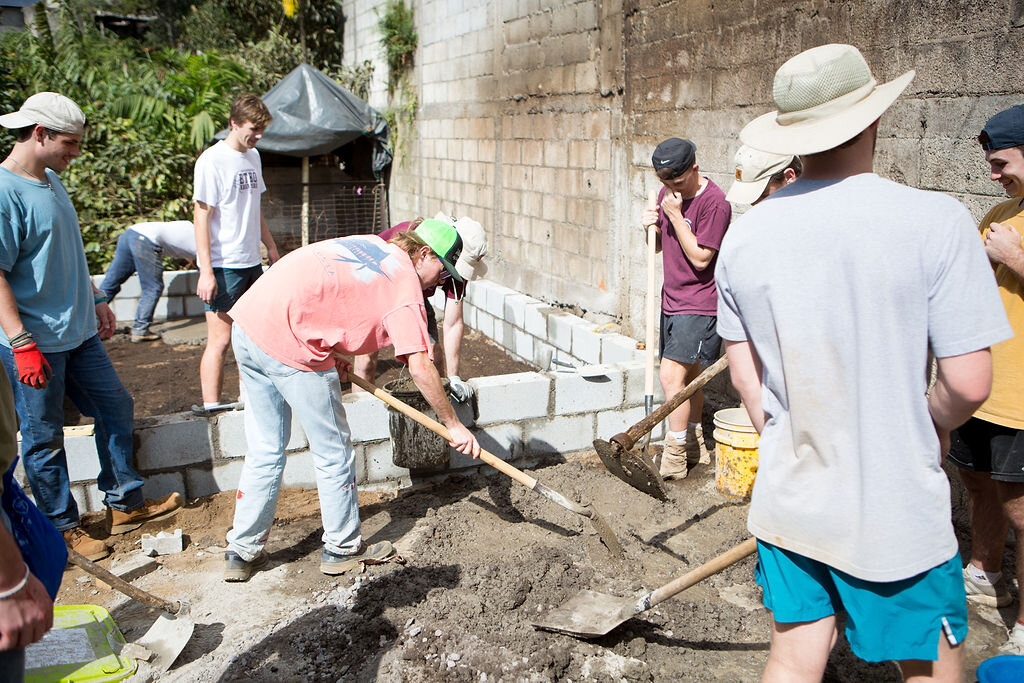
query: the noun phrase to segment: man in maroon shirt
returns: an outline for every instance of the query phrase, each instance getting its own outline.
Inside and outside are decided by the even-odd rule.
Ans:
[[[660,380],[666,397],[672,397],[697,377],[703,365],[711,364],[719,358],[721,341],[716,332],[717,294],[714,278],[718,250],[731,218],[731,208],[722,190],[708,178],[701,175],[696,160],[696,145],[690,140],[670,138],[657,145],[652,157],[653,168],[664,187],[658,195],[658,209],[645,209],[642,220],[643,226],[656,225],[659,248],[663,253],[664,277],[660,326]],[[703,393],[699,392],[670,414],[660,470],[664,479],[682,479],[697,462],[710,462],[702,432]]]

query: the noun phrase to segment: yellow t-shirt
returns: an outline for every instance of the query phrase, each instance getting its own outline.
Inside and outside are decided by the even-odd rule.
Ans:
[[[994,269],[999,291],[1015,337],[991,347],[993,366],[993,387],[988,399],[974,415],[979,418],[989,422],[1016,429],[1024,429],[1024,281],[1005,264],[997,264]],[[1022,235],[1022,246],[1024,246],[1024,210],[1018,197],[995,206],[981,221],[980,229],[983,240],[991,223],[1003,223],[1011,226]]]

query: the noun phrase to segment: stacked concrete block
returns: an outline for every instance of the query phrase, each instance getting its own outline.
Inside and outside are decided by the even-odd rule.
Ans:
[[[154,311],[154,321],[170,320],[204,315],[204,304],[195,294],[198,277],[198,270],[188,271],[167,271],[163,272],[164,289]],[[133,274],[122,284],[121,289],[110,305],[119,324],[129,324],[134,320],[141,292],[138,276]],[[92,280],[97,287],[103,282],[104,275],[93,275]]]

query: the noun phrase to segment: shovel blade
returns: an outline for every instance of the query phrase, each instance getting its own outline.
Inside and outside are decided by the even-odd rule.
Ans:
[[[537,628],[586,639],[603,636],[633,616],[636,598],[623,598],[583,589],[578,594],[562,605],[546,612],[533,625]]]
[[[192,636],[195,625],[191,618],[180,614],[175,616],[162,611],[159,617],[150,628],[136,643],[154,654],[149,663],[161,671],[167,671],[173,664]]]
[[[596,451],[608,471],[628,484],[646,494],[663,501],[668,499],[668,491],[659,473],[650,460],[632,450],[625,450],[618,444],[598,439],[593,442]]]

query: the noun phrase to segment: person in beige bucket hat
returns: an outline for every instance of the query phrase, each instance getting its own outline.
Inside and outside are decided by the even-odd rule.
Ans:
[[[802,164],[798,156],[765,152],[742,145],[735,155],[735,179],[726,194],[726,199],[733,203],[755,205],[782,187],[794,181],[802,174]]]
[[[897,661],[905,678],[962,680],[967,617],[961,562],[950,515],[949,482],[939,463],[948,447],[950,431],[968,418],[987,396],[991,385],[990,346],[1011,335],[985,254],[968,209],[949,196],[914,189],[879,177],[872,171],[878,119],[910,82],[913,71],[880,86],[857,49],[848,45],[826,45],[803,52],[780,66],[773,85],[778,110],[752,121],[740,135],[744,143],[770,153],[802,155],[803,175],[735,220],[723,241],[718,268],[718,332],[725,342],[732,380],[760,437],[758,470],[748,515],[748,529],[758,540],[757,580],[774,623],[763,681],[820,681],[838,633],[837,613],[847,612],[844,633],[854,654],[867,661]],[[925,373],[930,348],[937,359],[937,381],[929,395]]]

